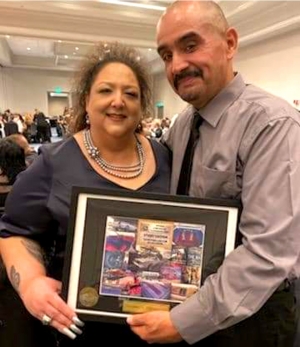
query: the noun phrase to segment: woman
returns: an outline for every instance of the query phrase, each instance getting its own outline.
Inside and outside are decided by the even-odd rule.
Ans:
[[[0,209],[4,208],[6,198],[12,186],[15,181],[18,174],[22,171],[26,169],[25,156],[24,150],[20,146],[9,139],[1,139],[0,142]]]
[[[4,211],[4,207],[7,196],[13,185],[17,177],[20,172],[26,169],[25,155],[24,151],[20,146],[9,139],[5,138],[0,140],[0,217]]]
[[[24,150],[18,145],[9,139],[5,138],[0,140],[0,215],[2,215],[6,199],[19,173],[26,169],[25,156]],[[4,329],[1,328],[1,324],[3,319],[2,314],[5,310],[6,314],[5,326],[6,325],[5,333],[9,332],[13,333],[13,322],[20,317],[22,311],[15,304],[14,296],[12,295],[10,290],[7,291],[8,286],[8,282],[4,266],[0,254],[0,332],[0,346],[2,341],[1,337],[4,333]],[[6,306],[8,309],[4,309]]]
[[[75,92],[78,97],[78,103],[73,124],[73,135],[64,141],[41,148],[41,154],[18,180],[7,201],[5,213],[0,224],[0,249],[12,284],[32,316],[60,332],[58,336],[61,346],[87,346],[105,336],[112,343],[123,339],[135,346],[147,345],[131,332],[128,326],[99,323],[88,323],[82,329],[82,323],[75,314],[60,297],[62,271],[70,202],[71,189],[73,185],[114,189],[129,189],[139,191],[152,191],[168,193],[170,170],[167,150],[155,141],[150,141],[138,133],[140,123],[143,117],[148,115],[151,98],[149,78],[142,60],[137,51],[129,47],[115,43],[109,44],[105,43],[98,46],[93,53],[87,56],[78,75]],[[44,335],[44,343],[51,341],[51,336]],[[26,346],[20,339],[18,346]],[[62,338],[64,333],[68,338]]]

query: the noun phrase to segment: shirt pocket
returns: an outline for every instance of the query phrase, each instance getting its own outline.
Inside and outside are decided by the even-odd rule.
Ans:
[[[195,176],[195,180],[191,186],[191,195],[194,196],[213,198],[237,198],[239,195],[239,191],[236,182],[236,171],[228,171],[212,169],[208,167],[202,165],[197,168],[198,173]]]

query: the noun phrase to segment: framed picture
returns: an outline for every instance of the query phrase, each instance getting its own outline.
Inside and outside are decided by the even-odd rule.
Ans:
[[[99,320],[123,323],[128,315],[153,310],[169,310],[197,292],[207,276],[217,271],[225,256],[235,248],[239,208],[238,202],[231,200],[215,200],[128,191],[105,190],[75,187],[73,191],[63,277],[63,297],[79,316],[87,320]]]

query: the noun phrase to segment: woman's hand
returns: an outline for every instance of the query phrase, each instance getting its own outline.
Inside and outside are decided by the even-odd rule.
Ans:
[[[61,288],[61,282],[45,276],[38,276],[31,280],[28,285],[25,287],[20,295],[27,310],[35,317],[43,322],[43,324],[50,325],[62,333],[73,339],[77,336],[75,335],[83,333],[77,326],[83,327],[84,323],[80,321],[74,311],[64,302],[60,296]]]
[[[75,313],[60,297],[61,287],[61,282],[55,280],[46,276],[46,271],[43,259],[43,251],[38,243],[23,237],[14,236],[9,238],[0,238],[0,247],[1,255],[5,264],[9,278],[13,286],[20,296],[26,308],[33,316],[42,321],[43,325],[50,325],[62,333],[73,339],[82,332],[77,326],[82,326],[84,325],[78,318]]]

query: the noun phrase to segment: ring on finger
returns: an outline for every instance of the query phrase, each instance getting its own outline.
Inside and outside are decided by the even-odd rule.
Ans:
[[[48,326],[46,325],[50,325],[52,321],[52,318],[45,314],[44,314],[41,321],[42,321],[42,324]]]

